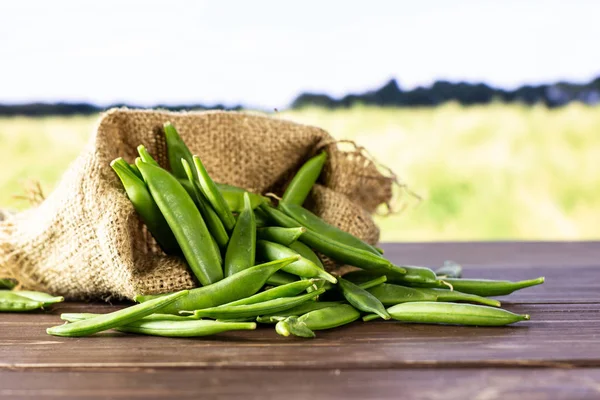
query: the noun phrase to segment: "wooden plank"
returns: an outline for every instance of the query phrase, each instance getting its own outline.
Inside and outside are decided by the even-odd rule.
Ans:
[[[597,399],[600,395],[600,369],[561,370],[535,369],[522,370],[500,369],[455,369],[433,370],[422,369],[396,370],[287,370],[274,369],[269,371],[235,370],[148,370],[104,372],[35,372],[19,373],[7,371],[0,372],[0,397],[20,400],[31,399],[164,399],[230,398],[263,399],[375,399],[455,400],[472,399],[490,400],[555,399]]]
[[[494,328],[413,325],[390,322],[355,323],[338,329],[318,332],[318,337],[312,340],[279,337],[270,326],[253,331],[234,332],[207,338],[187,339],[173,339],[132,335],[109,332],[86,338],[68,338],[52,337],[45,334],[46,327],[59,323],[58,315],[30,315],[17,314],[4,316],[0,325],[0,369],[46,369],[161,368],[179,367],[186,368],[295,368],[322,369],[328,368],[365,369],[408,368],[416,366],[426,366],[440,368],[455,367],[495,366],[560,367],[587,366],[600,367],[600,308],[594,304],[550,305],[538,304],[509,305],[512,311],[530,313],[533,320],[510,327]],[[94,304],[77,310],[98,311]]]
[[[384,243],[380,246],[385,250],[385,256],[397,263],[421,265],[433,267],[439,266],[446,260],[452,260],[468,267],[497,267],[502,268],[510,266],[521,267],[542,266],[546,268],[584,266],[600,266],[600,241],[578,242],[521,242],[460,242],[412,243]]]

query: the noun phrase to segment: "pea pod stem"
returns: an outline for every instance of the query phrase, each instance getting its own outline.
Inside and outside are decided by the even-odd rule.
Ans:
[[[342,302],[322,301],[314,302],[316,301],[309,301],[299,305],[295,307],[284,310],[276,313],[266,314],[261,315],[257,318],[257,322],[264,323],[274,323],[278,320],[284,319],[290,316],[301,316],[312,311],[319,310],[324,308],[333,307],[343,304]]]
[[[26,297],[20,296],[14,292],[9,290],[2,290],[0,293],[0,312],[20,312],[36,310],[41,308],[45,305],[43,302],[30,299]]]
[[[89,335],[128,324],[152,314],[158,311],[181,298],[188,295],[188,291],[184,290],[173,294],[158,298],[117,311],[108,314],[104,314],[91,319],[83,320],[68,324],[52,327],[47,329],[48,334],[56,336],[68,336],[73,337]]]
[[[258,194],[246,190],[242,188],[231,185],[215,182],[221,194],[232,212],[241,212],[244,208],[244,193],[248,193],[251,203],[251,207],[254,211],[260,204],[271,201],[269,199]]]
[[[299,280],[298,276],[281,271],[277,271],[277,272],[270,276],[266,282],[266,284],[273,286],[279,286],[291,283]]]

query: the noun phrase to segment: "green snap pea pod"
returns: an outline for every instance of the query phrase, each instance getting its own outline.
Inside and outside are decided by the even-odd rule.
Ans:
[[[248,193],[250,197],[251,202],[251,206],[253,210],[257,208],[260,204],[264,203],[268,203],[271,201],[266,197],[264,197],[258,194],[247,191],[245,189],[230,185],[220,183],[216,183],[218,188],[229,207],[232,212],[241,212],[244,207],[244,193]]]
[[[190,182],[186,177],[186,179],[182,179],[178,178],[178,182],[183,186],[186,191],[194,201],[197,205],[198,202],[196,196],[195,188]]]
[[[130,168],[131,171],[141,180],[143,180],[143,175],[142,177],[141,173],[135,164],[136,163],[131,163],[133,164],[128,164]]]
[[[214,321],[221,322],[255,322],[255,318],[253,317],[249,317],[245,318],[227,319],[217,319]],[[194,318],[194,319],[196,318],[193,315],[189,317],[187,318]]]
[[[177,301],[171,305],[161,310],[162,313],[175,314],[184,310],[191,311],[198,309],[213,307],[231,302],[251,296],[258,292],[265,284],[269,277],[284,266],[297,260],[298,256],[292,257],[254,266],[232,276],[227,277],[211,285],[190,290],[189,295]],[[144,302],[165,295],[151,295],[141,296],[139,295],[135,297],[135,301]]]
[[[431,324],[473,325],[474,326],[502,326],[530,319],[530,316],[526,314],[522,315],[516,314],[502,309],[484,306],[468,304],[442,303],[430,302],[418,302],[414,303],[402,303],[389,308],[388,311],[394,320],[405,322]]]
[[[123,332],[166,337],[194,337],[207,336],[229,331],[240,330],[252,330],[256,329],[256,322],[226,322],[206,320],[191,320],[179,321],[157,320],[146,321],[142,319],[116,328],[116,330]]]
[[[354,322],[360,318],[360,312],[350,305],[345,304],[329,307],[307,313],[297,318],[291,317],[277,323],[276,330],[277,332],[287,337],[290,333],[297,336],[308,337],[314,337],[313,331],[331,329]]]
[[[272,314],[268,314],[262,315],[256,318],[256,321],[260,323],[275,323],[288,317],[293,316],[300,316],[313,311],[318,310],[325,308],[337,306],[343,304],[342,302],[335,302],[331,301],[325,302],[319,301],[315,302],[313,301],[309,301],[292,308],[279,312]]]
[[[255,262],[256,242],[256,225],[253,212],[251,207],[249,195],[245,192],[244,196],[245,202],[245,208],[240,214],[236,222],[226,251],[224,267],[225,276],[230,276],[253,266]]]
[[[196,185],[192,173],[192,169],[189,164],[185,159],[182,159],[183,168],[188,178],[188,183],[192,190],[196,201],[195,202],[211,234],[220,249],[224,249],[229,241],[229,236],[222,222],[219,217],[204,197],[198,186]]]
[[[283,271],[306,278],[318,278],[326,280],[333,283],[337,282],[336,278],[320,268],[311,261],[301,255],[298,261],[288,265],[282,269]],[[256,252],[261,255],[262,258],[269,260],[275,260],[292,256],[299,254],[288,247],[275,243],[262,240],[257,240]]]
[[[42,302],[44,306],[49,306],[53,304],[59,303],[64,301],[64,296],[53,296],[49,294],[41,292],[35,291],[28,291],[20,290],[12,292],[18,295],[35,301]]]
[[[287,246],[291,249],[295,251],[303,257],[311,261],[321,269],[325,270],[324,266],[322,262],[315,252],[303,243],[298,241],[296,241]],[[307,291],[309,293],[317,289],[324,287],[325,283],[331,283],[324,280],[321,280],[314,285],[308,288]],[[292,227],[287,229],[293,229]]]
[[[296,242],[305,231],[305,228],[294,228],[272,227],[264,227],[262,228],[258,228],[257,233],[257,238],[260,239],[269,241],[283,245],[288,246]]]
[[[91,335],[95,333],[125,325],[152,314],[159,311],[165,307],[183,297],[188,296],[188,291],[184,290],[173,294],[150,300],[144,303],[131,306],[121,310],[106,314],[101,315],[93,318],[63,325],[52,327],[47,329],[47,334],[58,336],[67,336],[71,337]]]
[[[350,304],[359,310],[369,313],[374,313],[387,320],[391,318],[381,301],[376,298],[373,294],[342,278],[339,278],[339,283],[338,283],[343,295]]]
[[[290,274],[282,271],[277,271],[277,272],[270,276],[268,280],[265,282],[269,285],[274,286],[279,286],[291,283],[298,281],[299,278],[295,275]]]
[[[442,302],[464,302],[477,303],[493,307],[500,307],[501,303],[497,300],[484,297],[476,295],[465,293],[455,290],[442,289],[432,288],[420,288],[416,289],[422,292],[426,292],[433,293],[437,297],[437,301]]]
[[[151,194],[174,234],[187,261],[192,271],[203,286],[219,281],[223,278],[223,272],[221,266],[221,257],[219,252],[213,244],[210,233],[201,215],[192,199],[178,181],[167,171],[147,163],[139,162],[138,167],[148,185]]]
[[[136,211],[162,249],[168,254],[172,254],[178,252],[179,246],[172,231],[151,194],[144,180],[137,177],[131,170],[126,162],[121,158],[117,158],[111,162],[111,166],[121,181],[128,197]]]
[[[286,214],[291,217],[303,226],[322,235],[356,248],[367,251],[381,257],[381,254],[374,247],[355,236],[334,226],[329,224],[313,213],[299,205],[293,204],[288,204],[283,202],[279,204],[279,208]]]
[[[143,145],[139,145],[137,148],[139,156],[143,162],[159,167],[161,167],[160,166],[152,156],[148,153],[147,149]]]
[[[235,224],[235,219],[224,198],[216,185],[207,172],[199,157],[193,155],[193,159],[202,192],[222,221],[225,227],[228,231],[232,230]]]
[[[406,273],[406,269],[394,265],[389,261],[382,257],[363,250],[352,247],[331,239],[309,229],[302,235],[300,239],[303,243],[337,261],[341,262],[368,270],[380,270],[382,269],[400,274]],[[272,207],[264,205],[259,206],[268,216],[272,221],[281,226],[290,228],[293,227],[302,227],[299,223],[282,212]]]
[[[264,314],[271,313],[276,313],[296,306],[303,303],[324,292],[321,288],[315,292],[293,297],[287,297],[270,300],[264,302],[245,305],[229,306],[221,306],[197,310],[194,313],[195,317],[200,318],[205,317],[223,319],[254,317]]]
[[[290,182],[282,197],[281,203],[285,203],[302,205],[319,176],[326,161],[327,157],[327,152],[322,152],[308,160],[298,171]]]
[[[449,260],[445,261],[443,266],[435,271],[437,278],[462,278],[462,266]]]
[[[249,297],[225,304],[222,306],[231,306],[252,304],[262,302],[279,298],[295,296],[306,290],[306,289],[320,280],[309,279],[307,280],[301,280],[269,289]]]
[[[62,313],[60,316],[61,320],[69,322],[74,322],[94,318],[105,314],[91,313]],[[163,320],[174,321],[184,321],[192,319],[191,317],[179,316],[181,315],[165,314],[156,313],[146,316],[140,320],[147,321]]]
[[[375,271],[361,270],[356,270],[347,273],[343,275],[343,278],[357,285],[360,285],[382,277],[382,276],[386,276],[386,278],[389,282],[389,280],[385,274],[385,271],[379,272]]]
[[[16,286],[16,281],[6,278],[8,279],[0,279],[0,289],[11,289]]]
[[[259,208],[255,208],[254,211],[257,228],[265,227],[269,226],[269,219],[267,215]]]
[[[11,291],[6,290],[0,292],[0,312],[18,312],[29,311],[39,309],[43,307],[45,303],[38,301],[32,300],[28,298],[20,296]]]
[[[402,266],[406,271],[406,273],[402,275],[403,274],[385,273],[389,281],[396,283],[407,283],[424,284],[428,284],[437,282],[437,277],[434,271],[428,268],[415,266]]]
[[[388,278],[384,275],[382,276],[381,276],[357,285],[359,287],[362,289],[366,290],[380,285],[386,282]]]
[[[383,255],[384,253],[384,249],[380,247],[374,247],[379,253],[379,254]]]
[[[167,148],[167,154],[172,173],[177,178],[186,180],[187,176],[182,164],[181,160],[184,159],[191,165],[193,165],[193,158],[191,152],[173,125],[169,122],[164,124],[164,130]],[[192,170],[194,180],[198,180],[197,171]]]
[[[503,280],[465,279],[444,279],[444,281],[450,284],[455,290],[466,293],[482,296],[498,296],[511,294],[514,291],[537,285],[544,283],[545,279],[543,276],[535,279],[519,281],[516,282]]]

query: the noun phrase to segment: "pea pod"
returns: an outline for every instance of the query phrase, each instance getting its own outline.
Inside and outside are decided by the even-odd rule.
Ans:
[[[143,318],[139,321],[154,321],[158,320],[163,321],[184,321],[192,319],[191,317],[180,316],[180,315],[154,313]],[[69,322],[74,322],[94,318],[104,314],[92,313],[62,313],[60,316],[61,320]]]
[[[260,239],[269,241],[283,245],[288,246],[296,242],[305,231],[305,228],[294,228],[272,227],[264,227],[262,228],[258,228],[257,233],[257,238]]]
[[[71,337],[86,336],[99,332],[128,324],[159,311],[165,307],[183,297],[188,295],[188,291],[184,290],[176,293],[158,298],[117,311],[111,313],[105,314],[89,319],[63,325],[52,327],[47,329],[48,334],[56,336],[67,336]]]
[[[0,289],[11,289],[16,286],[16,282],[15,280],[6,278],[8,279],[0,279]]]
[[[226,322],[206,320],[200,320],[190,319],[182,321],[158,320],[146,320],[142,319],[116,328],[117,331],[131,333],[167,337],[196,337],[207,336],[229,331],[240,330],[252,330],[256,329],[256,323],[252,322]]]
[[[295,251],[303,257],[311,261],[321,269],[325,270],[324,266],[320,259],[315,252],[303,243],[296,241],[287,246],[291,249]],[[315,285],[308,288],[307,291],[309,293],[315,290],[323,287],[327,281],[323,280],[319,280]],[[288,229],[294,229],[292,228],[285,228]],[[306,277],[302,279],[307,279]]]
[[[319,282],[319,280],[311,279],[301,280],[269,289],[249,297],[225,304],[222,306],[231,306],[252,304],[280,298],[294,296],[299,294],[311,286],[314,286],[315,282]]]
[[[225,276],[230,276],[253,266],[255,262],[256,240],[256,225],[253,211],[251,207],[249,195],[246,192],[244,196],[245,202],[245,208],[240,214],[236,222],[226,251],[224,267]]]
[[[284,332],[288,332],[297,336],[310,337],[314,337],[314,332],[311,336],[312,331],[330,329],[351,323],[359,319],[361,314],[355,308],[350,305],[344,304],[333,306],[309,312],[295,319],[291,317],[279,322],[280,328],[275,330],[279,333]]]
[[[254,295],[262,288],[269,277],[283,267],[297,260],[299,256],[295,256],[255,266],[242,271],[237,274],[225,278],[211,285],[190,290],[188,296],[181,299],[169,306],[161,310],[162,313],[175,314],[184,310],[191,311],[197,309],[213,307],[228,303]],[[134,298],[139,302],[145,302],[165,295],[148,295],[144,296],[139,295]]]
[[[406,303],[395,305],[387,310],[394,320],[413,323],[436,324],[466,325],[481,326],[502,326],[530,319],[529,314],[519,315],[502,309],[484,306],[468,304],[440,303],[432,302],[418,302],[414,303]]]
[[[309,229],[301,236],[300,241],[312,248],[339,262],[369,270],[382,270],[391,271],[397,274],[402,274],[406,273],[406,269],[394,265],[389,261],[379,256],[363,250],[354,248],[322,235]],[[263,204],[260,206],[262,210],[272,221],[280,226],[291,228],[294,227],[302,227],[299,223],[290,217],[278,210]]]
[[[442,280],[453,286],[454,289],[465,293],[482,296],[499,296],[511,294],[515,291],[544,283],[545,279],[543,276],[535,279],[519,281],[515,282],[503,280],[487,280],[481,279],[477,280],[473,279],[453,279],[451,278]]]
[[[363,283],[356,285],[362,289],[366,290],[380,285],[386,282],[388,278],[384,275],[379,277],[378,277],[368,281],[364,281]]]
[[[350,272],[344,275],[349,280],[357,284],[385,275],[388,282],[396,283],[404,285],[423,285],[423,287],[428,287],[430,286],[437,287],[442,285],[432,270],[428,268],[412,266],[402,266],[406,272],[404,274],[398,273],[393,270],[387,270],[380,268],[371,270],[355,271]]]
[[[382,303],[373,294],[342,278],[339,278],[339,286],[346,300],[353,306],[359,310],[369,313],[374,313],[387,320],[391,318]]]
[[[220,218],[228,232],[232,230],[235,224],[235,219],[225,200],[206,170],[199,157],[193,155],[193,159],[202,192]]]
[[[44,306],[44,302],[37,301],[24,297],[18,295],[11,291],[4,290],[0,292],[0,312],[18,312],[29,311],[39,309]]]
[[[178,181],[168,172],[158,167],[142,162],[137,162],[138,167],[148,185],[151,194],[174,234],[185,257],[192,271],[201,284],[205,286],[223,279],[223,273],[220,263],[221,256],[213,244],[211,235],[204,221],[192,199]]]
[[[193,158],[191,152],[185,143],[181,138],[175,127],[170,122],[164,123],[164,130],[167,149],[167,154],[172,174],[177,178],[186,180],[187,176],[182,164],[181,160],[184,159],[191,165],[193,165]],[[198,180],[197,171],[192,170],[194,180]]]
[[[265,282],[269,285],[274,286],[279,286],[291,283],[298,281],[299,278],[295,275],[290,274],[282,271],[277,271],[277,272],[270,276],[268,280]]]
[[[318,278],[326,280],[333,283],[337,282],[336,278],[331,275],[320,268],[312,262],[304,257],[300,256],[300,258],[295,262],[288,265],[282,269],[283,271],[306,278]],[[256,250],[261,256],[263,258],[269,260],[275,260],[296,255],[298,255],[298,253],[285,246],[275,243],[262,240],[258,240]]]
[[[435,271],[438,278],[461,278],[462,274],[462,266],[451,261],[445,261],[443,266]]]
[[[322,152],[308,160],[298,171],[290,182],[282,197],[281,203],[285,203],[302,205],[319,176],[326,161],[327,157],[327,152]]]
[[[172,231],[151,194],[145,182],[137,177],[131,170],[128,165],[121,157],[112,161],[110,165],[119,177],[122,183],[127,195],[136,211],[151,233],[165,253],[170,254],[178,252],[179,246]]]
[[[464,302],[477,303],[493,307],[500,307],[501,303],[497,300],[484,297],[476,295],[465,293],[455,290],[442,289],[432,288],[420,288],[416,289],[422,292],[426,292],[434,294],[439,302]]]
[[[143,162],[153,165],[157,167],[161,167],[160,166],[152,156],[148,153],[147,149],[143,145],[139,145],[137,148],[139,156]],[[139,172],[139,167],[138,170]]]
[[[497,307],[501,306],[499,301],[456,291],[440,289],[435,289],[413,288],[386,283],[367,290],[382,302],[385,306],[390,306],[401,303],[407,302],[428,301],[432,302],[436,301],[443,302],[472,302]]]
[[[269,219],[266,215],[260,208],[255,208],[254,211],[257,228],[265,227],[269,226]]]
[[[259,303],[245,305],[229,306],[224,305],[212,308],[201,309],[194,312],[195,317],[200,318],[205,317],[223,319],[254,317],[264,314],[271,313],[276,313],[294,307],[307,301],[324,292],[321,288],[315,292],[293,297],[287,297],[270,300]]]
[[[299,316],[303,315],[312,311],[319,310],[325,308],[337,306],[344,303],[338,302],[309,301],[292,308],[279,312],[275,313],[262,315],[256,318],[256,321],[260,323],[275,323],[288,317],[293,316]]]
[[[366,251],[381,257],[381,254],[374,247],[355,236],[334,226],[327,223],[319,217],[308,210],[299,205],[282,202],[279,204],[279,208],[286,214],[295,220],[303,226],[322,235],[345,244],[352,247]]]
[[[53,304],[59,303],[64,301],[64,296],[53,296],[49,294],[41,292],[35,291],[28,291],[20,290],[12,292],[18,295],[32,300],[42,302],[44,306],[49,306]]]
[[[196,201],[195,202],[206,224],[208,229],[219,248],[224,249],[229,241],[229,236],[224,226],[219,217],[204,197],[194,180],[192,173],[192,169],[186,160],[182,159],[181,161],[185,172],[188,178],[188,184],[191,188],[193,193],[193,197]]]
[[[248,193],[251,201],[251,206],[253,210],[263,203],[270,203],[269,199],[260,195],[232,185],[217,183],[216,184],[219,190],[232,212],[241,212],[244,207],[244,193]]]

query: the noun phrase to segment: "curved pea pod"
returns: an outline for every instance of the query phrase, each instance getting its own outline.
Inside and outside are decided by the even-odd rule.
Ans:
[[[363,283],[356,285],[362,289],[366,290],[380,285],[386,282],[388,278],[384,275],[379,277],[378,277],[368,281],[364,281]]]
[[[296,242],[305,231],[305,228],[294,228],[272,227],[257,228],[257,238],[260,239],[269,241],[283,245],[288,246]]]
[[[437,282],[437,277],[434,271],[430,269],[425,267],[411,266],[405,266],[401,266],[406,270],[406,274],[398,274],[390,273],[392,274],[385,273],[389,281],[396,283],[432,284]]]
[[[431,293],[436,296],[438,302],[464,302],[477,303],[493,307],[500,307],[501,303],[497,300],[484,297],[476,295],[465,293],[458,291],[454,290],[431,288],[418,288],[419,291],[427,293]]]
[[[306,290],[309,286],[314,286],[315,282],[319,282],[319,280],[311,279],[301,280],[269,289],[249,297],[225,304],[223,306],[231,306],[252,304],[272,300],[279,298],[295,296]]]
[[[43,307],[45,303],[38,301],[32,300],[28,298],[20,296],[11,291],[7,290],[2,290],[4,291],[0,291],[0,312],[18,312],[29,311],[39,309]]]
[[[360,312],[350,305],[344,304],[333,306],[309,312],[299,317],[289,317],[283,320],[277,322],[276,331],[283,336],[288,336],[292,334],[296,336],[307,337],[313,337],[315,336],[313,331],[331,329],[354,322],[360,318]]]
[[[325,308],[337,306],[343,304],[342,302],[337,302],[309,301],[292,308],[287,309],[283,311],[275,313],[261,315],[255,319],[260,323],[275,323],[288,317],[293,316],[299,316],[303,315],[312,311],[319,310]]]
[[[283,202],[279,204],[279,208],[286,214],[291,217],[303,226],[322,235],[355,248],[367,251],[380,257],[382,257],[378,250],[374,247],[355,236],[334,226],[329,224],[313,213],[299,205],[293,204],[288,204]]]
[[[169,122],[164,123],[164,130],[167,149],[167,154],[172,174],[177,178],[183,179],[187,179],[187,176],[182,164],[181,160],[184,159],[191,165],[193,165],[193,157],[191,152],[185,143],[181,138],[175,127]],[[192,170],[194,180],[198,180],[197,171]]]
[[[261,204],[270,202],[269,198],[257,194],[236,186],[219,183],[215,183],[232,212],[241,212],[244,208],[244,192],[249,194],[252,210],[256,209]]]
[[[325,290],[321,289],[311,293],[305,294],[300,296],[280,298],[252,304],[232,306],[223,305],[218,307],[195,310],[194,316],[198,318],[207,317],[217,319],[229,319],[236,318],[255,317],[263,314],[272,313],[276,313],[296,306],[303,303],[324,292]]]
[[[458,264],[451,261],[445,261],[443,266],[435,271],[438,278],[461,278],[462,274],[462,266]]]
[[[64,301],[64,296],[53,296],[49,294],[37,291],[28,291],[20,290],[12,292],[18,295],[35,301],[42,302],[44,307],[49,306],[53,304],[59,303]]]
[[[142,319],[116,328],[117,331],[131,333],[167,337],[196,337],[207,336],[229,331],[244,330],[252,330],[256,329],[256,323],[252,322],[228,322],[204,320],[190,319],[183,321],[155,320],[146,320]]]
[[[291,283],[292,283],[299,280],[298,276],[294,275],[282,271],[278,271],[272,275],[269,278],[266,282],[266,284],[273,286],[279,286]]]
[[[147,321],[163,320],[172,321],[184,321],[189,320],[194,318],[189,317],[170,314],[154,313],[143,318],[140,320]],[[62,313],[60,316],[61,320],[69,322],[74,322],[94,318],[105,314],[91,313]]]
[[[300,241],[312,248],[339,262],[369,270],[379,270],[383,269],[398,274],[402,274],[406,273],[406,269],[394,265],[389,261],[382,257],[371,253],[367,251],[348,246],[340,242],[324,236],[309,229],[301,236]],[[260,206],[263,211],[272,221],[280,226],[291,228],[292,227],[302,227],[299,223],[292,218],[277,209],[264,205]]]
[[[320,268],[311,261],[301,256],[296,262],[295,262],[288,265],[282,269],[283,271],[306,278],[318,278],[326,280],[333,283],[337,282],[336,278]],[[298,255],[298,253],[285,246],[275,243],[262,240],[257,240],[256,252],[261,255],[262,258],[269,260],[275,260],[292,256]]]
[[[462,292],[480,296],[498,296],[512,294],[514,291],[538,285],[544,283],[545,279],[543,276],[535,279],[519,281],[515,282],[503,280],[487,280],[481,279],[477,280],[473,279],[443,279],[443,281],[449,283],[456,290]]]
[[[319,176],[320,175],[327,158],[327,152],[322,152],[308,160],[298,171],[288,185],[282,197],[281,203],[285,203],[302,205]]]
[[[210,177],[203,164],[198,156],[193,156],[193,160],[202,192],[220,218],[227,230],[231,231],[235,224],[235,219],[225,200],[214,182]]]
[[[225,248],[229,240],[229,236],[224,226],[219,217],[204,197],[194,180],[192,173],[192,169],[189,164],[185,159],[181,160],[185,172],[188,178],[188,183],[193,193],[192,198],[194,199],[200,213],[206,224],[208,229],[219,248]]]
[[[349,303],[357,309],[367,313],[374,313],[387,320],[391,318],[381,301],[371,293],[342,278],[339,278],[339,286],[344,296]]]
[[[138,153],[142,161],[149,164],[153,165],[157,167],[161,167],[160,166],[156,160],[151,156],[147,150],[144,145],[139,145],[137,148]],[[139,172],[139,167],[138,170]]]
[[[230,276],[243,270],[251,267],[255,264],[256,241],[256,225],[248,194],[245,194],[245,208],[240,214],[237,220],[227,247],[224,266],[225,276]]]
[[[5,279],[0,279],[0,289],[11,289],[15,287],[17,283],[17,282],[12,279],[7,279],[9,278]]]
[[[136,211],[152,235],[165,253],[170,254],[178,252],[179,246],[173,233],[167,222],[151,194],[145,182],[137,177],[131,170],[126,162],[121,158],[117,158],[111,162],[111,166],[121,181],[128,197]]]
[[[148,185],[151,194],[172,231],[193,273],[203,286],[219,281],[223,278],[223,272],[221,268],[221,255],[212,241],[212,237],[201,215],[192,199],[178,181],[167,171],[147,163],[139,162],[138,167]]]
[[[283,267],[297,260],[299,256],[295,256],[255,266],[242,271],[240,273],[227,277],[222,280],[211,285],[190,290],[188,296],[178,300],[171,305],[162,309],[162,313],[176,314],[180,311],[193,311],[193,310],[213,307],[228,303],[249,297],[258,292],[265,284],[269,277]],[[165,295],[148,295],[144,296],[138,295],[135,300],[142,303]]]
[[[86,336],[99,332],[128,324],[157,312],[172,303],[183,297],[188,295],[188,291],[184,290],[173,294],[150,300],[147,302],[128,307],[124,309],[92,318],[54,327],[48,328],[47,333],[51,335],[60,336],[67,336],[71,337]]]
[[[413,323],[436,324],[466,325],[481,326],[501,326],[531,319],[527,314],[522,315],[513,313],[502,309],[484,306],[468,304],[443,303],[429,302],[416,302],[414,303],[406,303],[395,305],[387,310],[394,320]]]

